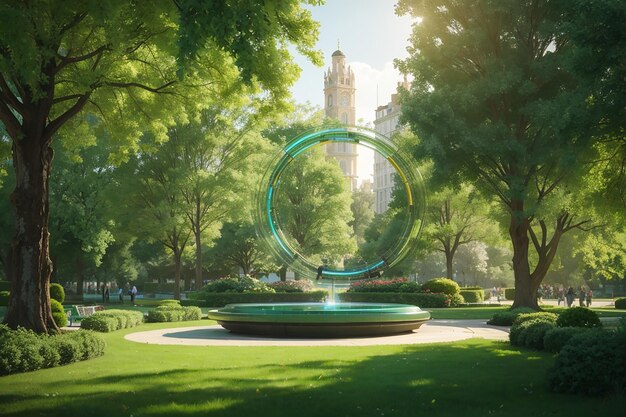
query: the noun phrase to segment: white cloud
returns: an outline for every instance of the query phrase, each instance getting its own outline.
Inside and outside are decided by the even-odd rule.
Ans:
[[[396,92],[398,82],[402,81],[402,76],[398,70],[394,67],[393,62],[387,62],[382,69],[377,69],[366,63],[358,62],[351,62],[350,65],[355,75],[356,93],[356,117],[357,121],[362,118],[365,123],[371,123],[372,129],[375,116],[375,111],[378,106],[387,104],[391,99],[391,95]]]

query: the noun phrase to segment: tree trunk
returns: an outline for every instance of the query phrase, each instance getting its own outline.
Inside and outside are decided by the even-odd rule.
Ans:
[[[538,310],[540,309],[536,297],[538,286],[541,281],[531,280],[529,260],[529,219],[523,215],[523,203],[514,201],[511,204],[512,210],[509,231],[512,240],[513,248],[513,269],[515,281],[515,296],[512,308],[525,307],[529,307]]]
[[[287,271],[287,266],[282,266],[279,270],[279,275],[280,281],[286,282],[284,281],[288,280],[286,279]]]
[[[182,253],[176,250],[174,253],[174,270],[175,282],[174,295],[174,299],[180,300],[180,289],[181,267],[181,263]]]
[[[195,289],[199,290],[203,287],[202,266],[202,258],[201,233],[199,229],[194,228],[196,256],[195,263]]]
[[[449,251],[446,247],[445,255],[446,259],[446,264],[447,278],[449,279],[453,279],[453,255],[450,250]]]
[[[12,280],[11,295],[6,315],[5,322],[12,328],[22,327],[33,330],[38,333],[51,333],[60,331],[52,318],[49,294],[49,286],[52,264],[49,255],[49,235],[48,226],[49,204],[49,178],[53,156],[53,151],[44,139],[34,136],[21,138],[18,145],[13,144],[13,163],[16,180],[16,185],[11,197],[15,218],[15,232],[11,245],[10,276]]]

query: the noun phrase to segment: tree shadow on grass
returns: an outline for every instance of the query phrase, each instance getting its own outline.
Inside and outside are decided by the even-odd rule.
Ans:
[[[0,404],[12,404],[22,407],[4,412],[6,416],[28,415],[65,416],[181,416],[299,416],[454,416],[579,416],[602,412],[622,412],[624,405],[624,398],[593,399],[551,394],[545,384],[545,370],[553,363],[549,354],[513,348],[506,343],[472,340],[464,343],[402,346],[397,348],[380,347],[368,356],[354,354],[359,348],[322,349],[318,352],[334,352],[327,360],[284,360],[277,363],[250,364],[244,363],[234,364],[224,363],[198,369],[171,369],[156,373],[137,371],[92,378],[84,381],[85,386],[66,398],[40,398],[28,393],[18,396],[0,395]],[[241,350],[232,349],[233,355]],[[287,356],[291,350],[283,349]]]

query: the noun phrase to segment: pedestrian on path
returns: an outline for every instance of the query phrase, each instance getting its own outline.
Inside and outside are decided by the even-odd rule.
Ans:
[[[573,287],[570,286],[566,294],[566,298],[568,307],[571,307],[574,301],[575,297]]]

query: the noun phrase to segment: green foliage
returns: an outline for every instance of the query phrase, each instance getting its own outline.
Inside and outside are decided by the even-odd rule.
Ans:
[[[529,313],[535,313],[536,311],[530,308],[517,308],[506,311],[495,313],[491,319],[487,323],[491,325],[504,326],[512,326],[515,320],[520,314]]]
[[[259,293],[255,292],[247,293],[220,293],[200,292],[197,296],[198,298],[191,300],[182,300],[180,304],[187,305],[192,305],[202,307],[222,307],[228,304],[237,303],[266,303],[289,302],[323,302],[329,294],[325,291],[311,291],[313,292],[295,293]]]
[[[92,330],[100,332],[109,332],[125,328],[128,328],[137,326],[143,322],[143,315],[140,311],[120,310],[113,309],[109,310],[99,311],[89,316],[82,319],[81,324],[81,329]]]
[[[62,285],[61,285],[57,283],[51,283],[50,286],[50,298],[55,300],[62,304],[65,300],[65,291]]]
[[[149,294],[164,293],[175,293],[175,283],[166,283],[148,282],[144,282],[143,285],[143,293]]]
[[[209,282],[202,290],[203,292],[212,293],[247,293],[251,292],[256,293],[271,293],[276,292],[271,287],[257,279],[247,276],[232,276],[230,277],[222,278]]]
[[[202,313],[199,307],[193,306],[183,306],[171,304],[169,305],[163,305],[149,311],[146,320],[149,322],[174,322],[196,320],[200,320],[202,316]]]
[[[67,325],[68,319],[64,309],[61,303],[55,299],[52,298],[50,299],[52,315],[55,322],[58,327],[64,327]]]
[[[539,350],[543,349],[543,339],[546,332],[555,327],[554,321],[550,318],[542,317],[534,318],[518,323],[514,323],[511,327],[509,335],[509,339],[512,345],[517,346],[522,346],[531,347]]]
[[[571,338],[586,331],[586,328],[576,327],[555,327],[545,333],[543,344],[544,342],[544,349],[549,352],[553,353],[557,353],[561,351],[564,346],[568,343]]]
[[[615,299],[615,302],[614,302],[616,310],[617,309],[626,309],[626,297],[624,298],[619,298]]]
[[[481,303],[484,301],[485,293],[482,288],[478,289],[473,289],[463,288],[460,290],[460,294],[464,299],[466,303]]]
[[[0,306],[7,306],[8,304],[10,293],[9,291],[0,291]]]
[[[433,293],[443,293],[449,295],[460,294],[460,289],[459,284],[450,279],[446,278],[437,278],[426,281],[422,286],[422,291],[429,291]]]
[[[601,327],[601,323],[597,313],[589,309],[582,307],[573,307],[564,311],[560,314],[556,323],[560,327]]]
[[[535,312],[531,313],[521,313],[517,315],[513,322],[513,325],[518,325],[524,322],[537,319],[555,324],[556,324],[558,318],[558,314],[553,313],[549,312]]]
[[[376,293],[368,292],[364,293],[356,292],[347,292],[345,293],[340,293],[339,297],[342,302],[365,302],[388,303],[394,303],[414,305],[424,308],[442,308],[451,306],[451,296],[441,293]]]
[[[302,280],[297,280],[279,281],[268,284],[277,293],[301,293],[313,291],[315,287],[311,281],[307,279],[300,279]]]
[[[395,278],[393,279],[382,279],[364,280],[351,282],[348,292],[373,292],[380,293],[387,292],[391,293],[412,292],[421,292],[421,286],[415,282],[410,282],[405,278]]]
[[[163,300],[158,300],[157,302],[157,306],[169,306],[171,305],[180,306],[180,300],[170,299],[165,299]]]
[[[507,300],[514,300],[515,298],[515,288],[504,288],[504,293],[506,301]]]
[[[549,371],[548,376],[549,385],[551,390],[558,392],[599,396],[600,395],[623,395],[626,388],[626,332],[622,331],[612,332],[604,331],[599,330],[589,330],[580,334],[573,336],[556,357],[554,365]]]
[[[45,335],[38,335],[31,331],[21,328],[17,330],[12,330],[4,324],[0,324],[0,375],[31,371],[43,368],[48,368],[101,356],[104,352],[105,342],[98,336],[89,332],[78,331],[49,336]]]

